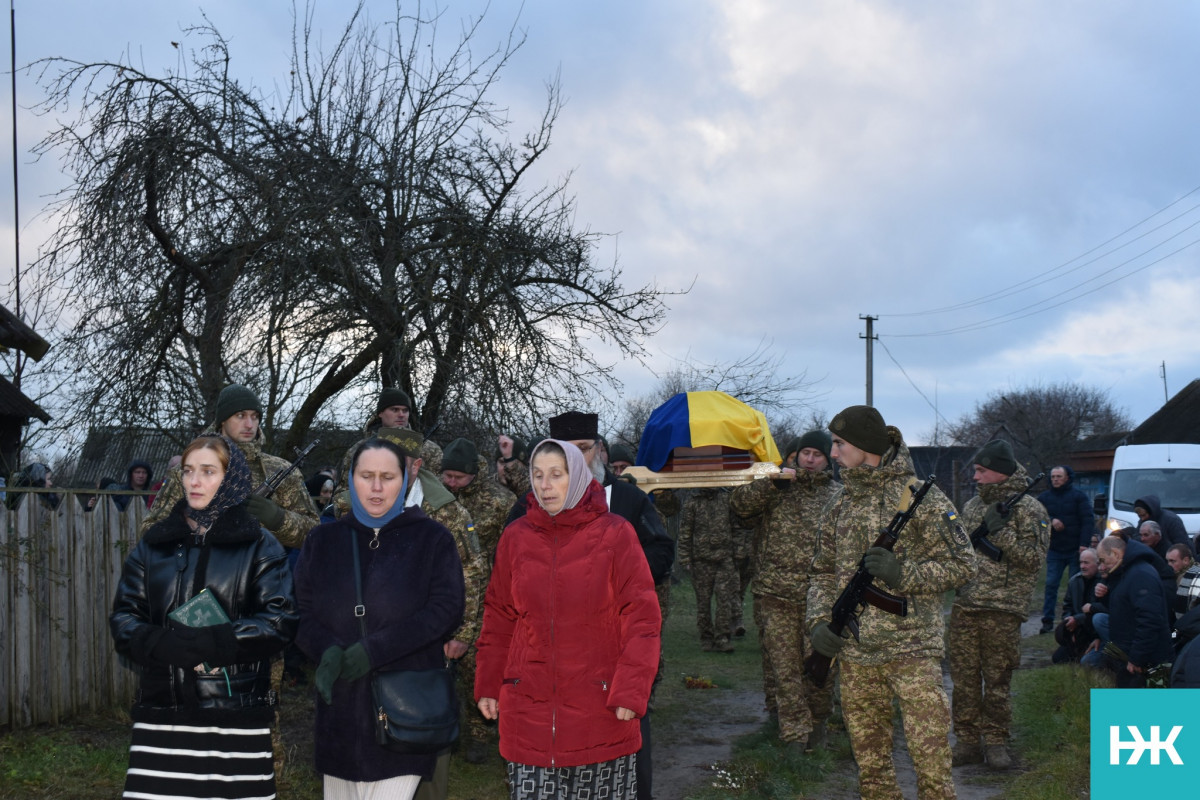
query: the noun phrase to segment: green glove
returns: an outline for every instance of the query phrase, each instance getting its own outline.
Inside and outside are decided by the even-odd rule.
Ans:
[[[900,565],[896,556],[892,551],[882,547],[871,547],[866,552],[864,560],[867,571],[873,576],[879,578],[893,588],[897,587],[900,581]]]
[[[257,518],[262,526],[273,532],[277,531],[282,525],[284,521],[284,512],[283,508],[271,500],[252,493],[246,500],[245,504],[250,513]]]
[[[368,656],[362,643],[358,642],[346,649],[344,655],[341,666],[341,677],[349,681],[354,681],[366,675],[371,669]]]
[[[1001,512],[999,503],[988,505],[985,511],[983,520],[987,528],[989,535],[994,534],[1006,526],[1009,515]]]
[[[315,672],[315,683],[319,694],[326,704],[330,704],[332,700],[332,686],[341,672],[344,656],[344,650],[339,646],[331,646],[324,651],[319,664]]]
[[[812,630],[811,636],[813,647],[818,653],[829,658],[834,658],[845,644],[845,639],[833,632],[828,623],[822,623]]]

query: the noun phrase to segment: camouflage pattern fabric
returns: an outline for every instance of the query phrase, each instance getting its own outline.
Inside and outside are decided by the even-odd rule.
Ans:
[[[697,602],[697,625],[702,645],[707,647],[728,642],[732,627],[732,613],[739,586],[739,577],[734,564],[734,545],[728,492],[717,489],[701,489],[694,492],[684,505],[681,516],[678,549],[681,564],[690,569]],[[710,608],[715,595],[715,612]]]
[[[504,528],[506,518],[516,501],[516,495],[487,476],[486,462],[480,459],[480,468],[473,480],[455,493],[456,499],[466,508],[475,524],[475,530],[482,553],[489,567],[494,563],[495,551]]]
[[[300,470],[294,470],[270,498],[284,510],[284,519],[278,530],[271,532],[285,547],[301,548],[308,532],[319,523],[319,514],[304,484]],[[164,484],[156,496],[153,505],[140,524],[139,533],[144,534],[152,525],[168,516],[175,505],[185,497],[180,466],[169,471]],[[255,488],[280,470],[291,465],[287,460],[262,452],[264,434],[260,428],[252,442],[236,444],[246,456]],[[205,433],[220,432],[211,427]]]
[[[755,558],[753,590],[755,594],[767,594],[801,603],[806,602],[808,589],[808,574],[814,558],[823,511],[837,493],[838,487],[829,470],[814,473],[800,472],[793,481],[758,480],[733,489],[730,503],[734,512],[746,518],[758,517],[759,521]]]
[[[859,617],[860,641],[848,641],[840,655],[842,661],[876,665],[909,658],[943,658],[944,644],[943,593],[964,584],[975,575],[975,554],[952,504],[936,486],[930,490],[903,531],[894,549],[901,567],[898,587],[879,587],[908,598],[908,615],[902,618],[868,605]],[[854,572],[863,555],[898,510],[909,486],[919,484],[913,471],[912,463],[898,430],[890,426],[894,443],[877,469],[864,465],[841,471],[844,484],[823,516],[810,582],[807,627],[829,622],[833,603]]]
[[[800,471],[794,480],[760,480],[734,488],[731,497],[731,508],[743,518],[757,520],[754,538],[754,577],[752,586],[756,623],[760,636],[765,704],[768,711],[778,711],[776,663],[787,663],[789,685],[794,687],[803,665],[788,661],[807,639],[804,614],[809,584],[808,575],[816,549],[817,533],[822,511],[836,493],[838,485],[833,481],[831,469],[817,472]],[[767,596],[799,610],[800,616],[793,624],[777,611],[768,620],[763,611]],[[787,626],[775,636],[767,627],[772,621],[800,627],[798,641]],[[812,727],[796,721],[785,722],[781,715],[780,733]],[[790,699],[785,704],[797,708],[804,703],[805,693]],[[772,609],[779,609],[779,602],[771,602]]]
[[[1049,545],[1049,516],[1042,504],[1032,497],[1026,496],[1013,508],[1004,528],[988,537],[1003,553],[1000,563],[980,554],[976,555],[977,574],[958,590],[954,604],[967,609],[1006,611],[1019,616],[1022,621],[1028,616],[1032,593],[1038,581]],[[981,524],[986,507],[1007,499],[1025,488],[1027,477],[1025,470],[1020,467],[1006,481],[996,484],[980,485],[978,496],[970,499],[963,508],[962,526],[969,532]]]
[[[908,746],[918,777],[918,793],[921,798],[954,797],[949,742],[950,710],[939,667],[945,648],[942,595],[971,579],[975,572],[975,553],[952,505],[940,490],[933,486],[901,534],[895,550],[901,568],[897,587],[879,587],[908,598],[908,616],[891,615],[869,604],[859,616],[860,641],[849,640],[840,653],[842,710],[860,772],[860,792],[864,798],[900,798],[892,761],[892,698],[899,701]],[[892,444],[875,469],[865,464],[840,471],[844,485],[832,501],[821,523],[808,600],[807,629],[829,621],[832,605],[864,554],[901,506],[907,504],[909,488],[918,484],[906,446],[897,428],[887,427]]]
[[[940,658],[904,658],[880,665],[843,661],[841,665],[841,699],[843,716],[859,771],[859,791],[863,800],[902,800],[893,762],[893,697],[898,699],[906,742],[917,776],[917,795],[922,800],[951,800],[956,797],[948,741],[950,711],[943,685]]]
[[[832,673],[823,688],[816,687],[803,673],[803,661],[812,651],[805,626],[805,605],[769,595],[757,595],[756,599],[761,610],[764,669],[764,679],[769,670],[774,682],[774,706],[778,712],[779,738],[785,742],[806,742],[815,722],[826,720],[832,712],[834,679]]]
[[[738,587],[738,576],[731,558],[723,561],[692,561],[691,575],[697,603],[697,627],[702,646],[706,649],[716,646],[724,647],[728,644],[733,626],[732,608]],[[712,607],[715,596],[715,613]]]
[[[745,521],[735,514],[733,518],[735,523],[732,530],[734,541],[734,567],[738,577],[737,591],[732,600],[731,614],[734,629],[744,629],[744,612],[745,594],[753,579],[754,574],[752,552],[754,533],[752,528],[745,527]]]
[[[1005,611],[965,609],[955,604],[951,614],[949,641],[950,672],[953,684],[953,721],[955,734],[959,742],[978,743],[982,735],[984,748],[991,745],[1007,745],[1011,718],[1010,688],[1012,675],[1020,661],[1020,626],[1023,618]]]
[[[1004,528],[987,537],[1003,551],[1000,563],[976,553],[977,575],[957,592],[950,623],[949,646],[950,671],[953,684],[953,715],[955,734],[960,741],[977,743],[982,734],[985,745],[1007,745],[1011,717],[1010,688],[1012,672],[1019,666],[1020,624],[1028,615],[1031,600],[1049,544],[1048,513],[1036,499],[1026,496],[1014,507]],[[979,495],[966,502],[962,523],[969,532],[982,522],[985,509],[1025,489],[1027,474],[1020,466],[1015,473],[1002,483],[979,486]]]
[[[503,469],[505,484],[518,498],[524,498],[531,490],[531,485],[528,465],[518,459],[504,464]]]

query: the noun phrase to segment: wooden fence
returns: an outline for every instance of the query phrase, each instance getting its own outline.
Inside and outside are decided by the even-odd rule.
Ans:
[[[45,490],[7,490],[26,495],[14,511],[0,505],[0,731],[45,723],[54,724],[81,712],[131,704],[136,684],[136,673],[122,665],[113,648],[107,620],[124,559],[138,538],[137,528],[146,511],[142,502],[129,502],[127,512],[119,512],[108,499],[98,503],[95,510],[87,514],[73,490],[55,490],[62,501],[54,510],[36,494]]]

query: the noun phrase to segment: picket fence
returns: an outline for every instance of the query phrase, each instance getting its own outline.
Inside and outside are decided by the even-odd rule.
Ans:
[[[112,647],[108,618],[123,562],[138,538],[137,529],[146,511],[142,502],[129,502],[127,512],[121,512],[106,498],[87,514],[73,490],[55,490],[62,501],[55,510],[34,495],[45,490],[9,490],[5,491],[26,494],[14,511],[0,505],[0,731],[57,723],[80,713],[131,704],[136,684],[136,673],[123,665]]]

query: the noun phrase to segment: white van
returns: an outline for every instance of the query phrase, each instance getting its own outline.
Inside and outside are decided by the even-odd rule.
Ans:
[[[1107,501],[1107,530],[1111,532],[1127,525],[1137,527],[1138,518],[1134,510],[1135,500],[1148,495],[1157,495],[1163,508],[1173,511],[1180,516],[1189,534],[1200,532],[1200,444],[1147,444],[1120,446],[1115,451]]]

